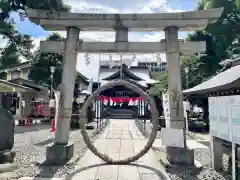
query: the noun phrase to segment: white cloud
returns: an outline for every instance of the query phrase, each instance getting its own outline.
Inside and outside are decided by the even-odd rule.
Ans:
[[[6,46],[8,41],[6,40],[8,39],[4,39],[1,35],[0,38],[0,48],[2,48]]]

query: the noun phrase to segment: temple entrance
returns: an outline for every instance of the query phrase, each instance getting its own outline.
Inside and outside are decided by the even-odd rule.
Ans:
[[[156,137],[158,129],[158,115],[156,106],[152,98],[145,92],[139,87],[129,82],[122,80],[116,80],[116,81],[106,84],[98,88],[94,93],[90,95],[85,103],[82,108],[81,115],[81,119],[80,123],[81,127],[81,132],[85,142],[90,150],[97,156],[104,161],[110,164],[127,164],[135,161],[142,157],[151,148],[154,141]],[[150,105],[151,111],[152,130],[149,138],[148,141],[142,150],[136,154],[131,157],[128,157],[125,159],[116,160],[106,154],[104,154],[97,149],[92,143],[87,133],[85,124],[87,123],[87,110],[90,105],[95,101],[100,99],[104,101],[104,99],[99,98],[98,95],[105,91],[110,89],[114,89],[116,87],[125,87],[133,91],[133,93],[138,94],[141,98],[142,99],[138,102],[145,101]],[[141,109],[138,113],[139,117],[144,115],[144,109]],[[108,105],[107,102],[106,105]]]
[[[123,86],[115,86],[115,87],[108,89],[104,91],[100,94],[99,99],[103,101],[103,105],[108,108],[109,112],[110,118],[115,119],[130,119],[138,117],[137,116],[138,110],[139,104],[140,106],[140,101],[144,101],[144,99],[138,94],[131,90]]]

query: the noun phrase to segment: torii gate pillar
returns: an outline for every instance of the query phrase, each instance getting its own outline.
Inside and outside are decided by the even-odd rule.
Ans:
[[[178,37],[178,27],[168,27],[164,30],[167,43],[167,50],[166,54],[167,62],[168,82],[169,104],[170,113],[169,128],[182,129],[185,133],[185,123],[184,116],[183,103],[182,86],[180,72],[180,53]],[[186,138],[184,144],[185,148],[170,147],[166,147],[167,154],[167,158],[170,164],[177,164],[193,166],[194,164],[194,154],[193,150],[189,150],[186,146]],[[183,133],[184,139],[185,137]]]
[[[57,127],[55,135],[55,140],[53,145],[47,147],[46,156],[46,162],[52,164],[63,164],[72,158],[74,153],[73,148],[73,143],[68,142],[69,136],[70,126],[72,111],[73,94],[75,81],[76,64],[77,58],[77,54],[76,50],[80,32],[79,28],[75,27],[67,27],[67,37],[65,43],[63,65],[62,79],[60,89],[59,112],[58,110],[59,116],[58,114],[59,119],[57,121]]]

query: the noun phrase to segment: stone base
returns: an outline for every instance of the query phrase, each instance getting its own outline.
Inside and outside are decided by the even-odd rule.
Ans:
[[[53,165],[62,165],[67,163],[73,157],[74,151],[74,145],[73,143],[69,143],[65,145],[63,144],[54,144],[47,146],[46,153],[46,159],[44,163],[42,164]]]
[[[3,164],[0,164],[0,173],[4,173],[13,171],[19,168],[19,165],[11,163],[7,163]]]
[[[12,151],[8,151],[10,152],[0,152],[0,164],[11,163],[15,162],[14,161],[15,155],[16,157],[16,152]]]
[[[181,166],[194,166],[194,150],[192,149],[183,148],[171,147],[166,147],[167,156],[167,160],[172,164],[178,165]]]
[[[201,169],[202,165],[198,161],[194,160],[194,149],[181,148],[171,147],[166,147],[166,149],[167,153],[165,157],[163,157],[160,159],[160,163],[167,169],[172,168],[184,168],[197,169],[195,170]]]
[[[22,177],[17,180],[63,180],[63,178],[44,178],[30,177]]]

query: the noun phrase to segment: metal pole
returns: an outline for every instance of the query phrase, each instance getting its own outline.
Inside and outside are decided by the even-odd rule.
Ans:
[[[51,74],[51,88],[50,86],[51,90],[50,88],[51,98],[53,98],[54,97],[53,92],[53,88],[54,90],[53,86],[54,80],[55,66],[51,66],[50,68]]]
[[[121,64],[120,69],[120,79],[123,79],[122,68],[122,52],[120,55],[120,66]]]
[[[189,83],[189,67],[187,67],[189,66],[185,67],[184,71],[185,69],[186,81],[186,89],[188,89]]]
[[[98,77],[98,89],[100,86],[100,71],[101,67],[100,63],[101,59],[101,53],[99,53],[99,64]],[[100,38],[100,43],[101,41],[101,36]]]
[[[188,80],[189,82],[188,72],[186,75],[186,89],[188,89]]]
[[[162,61],[160,61],[160,72],[162,72]]]
[[[232,180],[237,180],[236,171],[236,149],[235,144],[236,143],[232,142]]]

